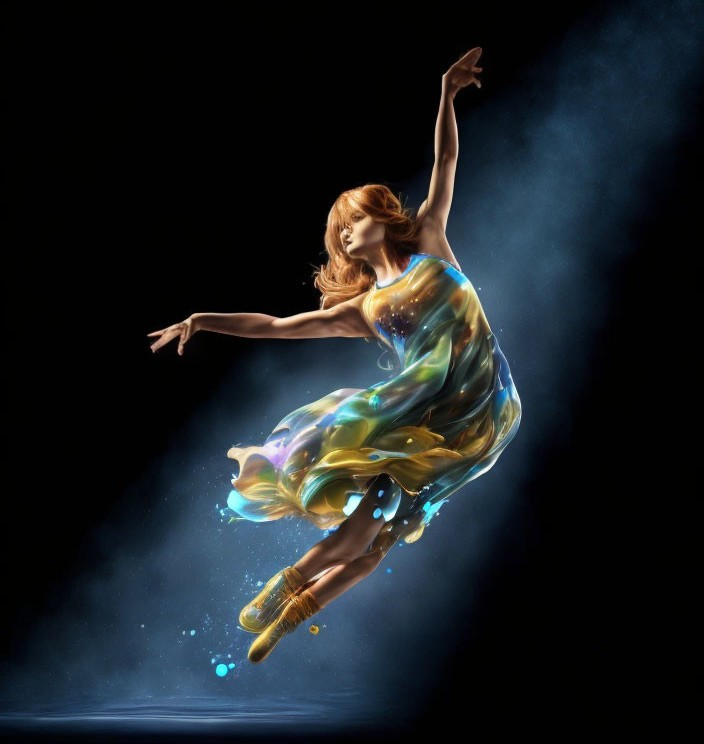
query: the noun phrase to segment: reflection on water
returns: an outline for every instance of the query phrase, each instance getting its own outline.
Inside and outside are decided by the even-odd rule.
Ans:
[[[73,701],[43,706],[36,705],[30,710],[19,705],[3,703],[0,715],[0,731],[67,733],[71,731],[121,731],[222,733],[229,730],[234,733],[270,731],[289,731],[339,729],[357,725],[378,725],[382,712],[375,710],[355,692],[338,692],[317,695],[315,699],[260,699],[246,701],[204,697],[169,698],[160,700],[147,697],[117,703],[94,700]]]

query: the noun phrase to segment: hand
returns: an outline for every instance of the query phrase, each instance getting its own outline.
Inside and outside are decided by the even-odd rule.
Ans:
[[[482,47],[475,47],[464,54],[458,61],[453,64],[443,76],[443,82],[450,85],[453,89],[458,90],[473,83],[476,87],[481,88],[481,83],[475,74],[481,72],[483,68],[475,66],[482,53]]]
[[[160,348],[167,344],[172,340],[179,337],[178,352],[179,355],[183,355],[185,343],[191,338],[193,334],[199,330],[193,315],[182,322],[172,325],[164,329],[150,333],[147,337],[159,337],[150,347],[154,353]]]

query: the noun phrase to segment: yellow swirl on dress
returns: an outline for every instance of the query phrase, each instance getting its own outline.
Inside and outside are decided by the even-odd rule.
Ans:
[[[354,509],[372,477],[385,472],[396,484],[395,493],[380,502],[385,522],[398,522],[422,511],[421,525],[405,542],[415,541],[448,496],[489,469],[519,429],[521,404],[505,358],[488,323],[477,294],[469,279],[443,259],[424,253],[413,254],[405,272],[390,282],[373,286],[365,296],[362,309],[380,342],[389,350],[397,364],[397,373],[365,389],[343,388],[294,411],[281,420],[262,446],[232,447],[227,454],[241,465],[228,500],[228,508],[239,518],[262,522],[292,515],[304,517],[323,529],[337,527]]]

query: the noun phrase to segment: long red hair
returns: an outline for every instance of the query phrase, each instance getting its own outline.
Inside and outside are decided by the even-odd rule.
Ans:
[[[374,271],[363,260],[350,258],[345,251],[341,238],[341,232],[354,212],[360,210],[385,226],[384,242],[388,250],[389,259],[400,267],[405,267],[409,255],[417,250],[418,242],[416,221],[411,211],[402,205],[399,199],[387,186],[380,184],[367,184],[344,192],[338,196],[329,213],[324,240],[328,259],[327,263],[314,271],[314,286],[321,291],[320,308],[329,308],[363,293],[372,287],[375,281]]]

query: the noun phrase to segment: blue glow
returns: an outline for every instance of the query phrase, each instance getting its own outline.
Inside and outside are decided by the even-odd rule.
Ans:
[[[229,494],[227,501],[228,507],[234,512],[251,521],[258,522],[267,521],[266,516],[258,512],[256,505],[246,499],[234,488]]]
[[[193,636],[197,633],[196,632],[193,628],[191,631],[190,629],[190,635]]]
[[[392,569],[391,568],[387,568],[385,572],[389,574],[392,573]]]
[[[441,507],[445,502],[445,498],[435,503],[427,502],[423,505],[423,511],[426,512],[427,518],[428,519],[434,515]]]
[[[228,672],[228,668],[226,664],[221,663],[220,665],[219,663],[215,669],[215,673],[219,676],[222,677],[226,676],[227,672]]]
[[[384,491],[383,489],[379,491],[377,495],[379,496],[377,497],[382,497],[384,493]]]
[[[372,516],[376,519],[380,518],[382,516],[383,512],[381,508],[377,507],[374,511]]]
[[[347,594],[329,613],[348,619],[333,629],[334,643],[312,639],[306,626],[286,637],[263,667],[248,663],[245,650],[255,637],[236,628],[237,611],[259,591],[254,585],[300,557],[320,536],[316,528],[296,517],[265,524],[238,523],[234,530],[221,529],[219,503],[233,487],[224,478],[232,468],[222,456],[232,436],[255,444],[279,417],[314,399],[302,388],[308,384],[318,395],[348,384],[366,386],[377,355],[362,339],[317,339],[289,343],[252,340],[253,356],[230,355],[235,382],[224,373],[211,401],[202,396],[196,414],[155,456],[154,472],[123,494],[124,506],[151,492],[154,510],[134,528],[129,520],[113,521],[104,543],[119,542],[125,549],[105,552],[105,570],[76,574],[82,629],[81,643],[75,643],[75,603],[68,601],[63,614],[49,618],[50,634],[38,622],[24,665],[7,665],[4,682],[5,715],[14,710],[36,699],[43,716],[57,700],[70,715],[88,710],[82,695],[103,695],[111,706],[142,690],[148,697],[143,708],[123,706],[128,715],[145,712],[168,737],[179,721],[170,716],[200,716],[195,735],[214,730],[219,716],[231,737],[240,732],[240,724],[301,730],[356,727],[364,719],[372,730],[393,723],[402,688],[407,711],[427,702],[428,669],[411,653],[397,653],[381,634],[356,647],[369,602],[382,601],[396,588],[394,613],[403,618],[410,648],[426,639],[440,607],[469,574],[513,560],[515,549],[505,537],[519,528],[525,489],[535,473],[535,444],[549,425],[552,431],[575,423],[575,392],[590,385],[589,370],[572,340],[599,347],[613,274],[620,274],[634,246],[630,228],[655,200],[645,188],[678,146],[679,120],[687,121],[703,45],[694,35],[704,10],[689,12],[690,31],[676,25],[675,3],[627,14],[623,3],[614,23],[586,39],[580,23],[560,40],[561,59],[541,55],[535,70],[557,72],[546,87],[527,85],[531,104],[517,129],[514,114],[525,92],[521,82],[505,93],[494,89],[489,107],[471,106],[472,127],[488,132],[475,175],[481,172],[482,189],[473,193],[471,178],[458,173],[457,198],[452,217],[458,259],[489,287],[489,319],[506,327],[507,345],[531,405],[523,437],[490,479],[463,487],[438,534],[428,534],[397,557],[403,576],[420,568],[445,580],[425,582],[423,603],[401,587],[373,579]],[[334,480],[326,464],[311,474],[340,512],[362,477],[387,470],[402,474],[406,452],[437,447],[439,464],[443,445],[429,439],[412,447],[361,424],[353,480]],[[204,637],[196,644],[179,644],[169,616],[182,623],[191,616],[203,624]],[[203,663],[210,652],[214,672],[228,646],[238,658],[237,667],[213,681]],[[417,504],[423,518],[440,507],[425,488]],[[427,188],[424,173],[415,184],[404,183],[417,205]],[[372,411],[363,395],[357,395],[348,407],[362,413]],[[480,517],[468,541],[462,514]],[[600,60],[599,75],[582,77],[596,54]],[[103,617],[121,629],[121,643],[115,644]],[[449,484],[439,468],[430,471],[438,489]],[[537,318],[547,332],[530,335],[524,331]],[[413,494],[403,491],[403,505],[414,517]],[[419,423],[407,417],[384,421],[382,426]],[[383,508],[397,486],[393,484],[376,503]],[[559,400],[546,402],[543,390],[560,390]],[[151,619],[148,633],[133,620],[140,615]],[[396,466],[370,466],[391,454]],[[428,716],[429,722],[445,706],[443,700]],[[650,73],[662,68],[666,84]],[[409,476],[405,484],[417,488],[420,480]],[[37,675],[36,658],[49,673]],[[305,660],[290,670],[286,659]],[[305,426],[320,419],[315,408]],[[512,168],[526,177],[509,178]]]
[[[235,664],[233,663],[229,663],[228,665],[229,669],[233,669],[235,668]]]
[[[343,512],[348,516],[353,513],[363,498],[362,494],[354,493],[350,495],[346,504],[343,508]]]

